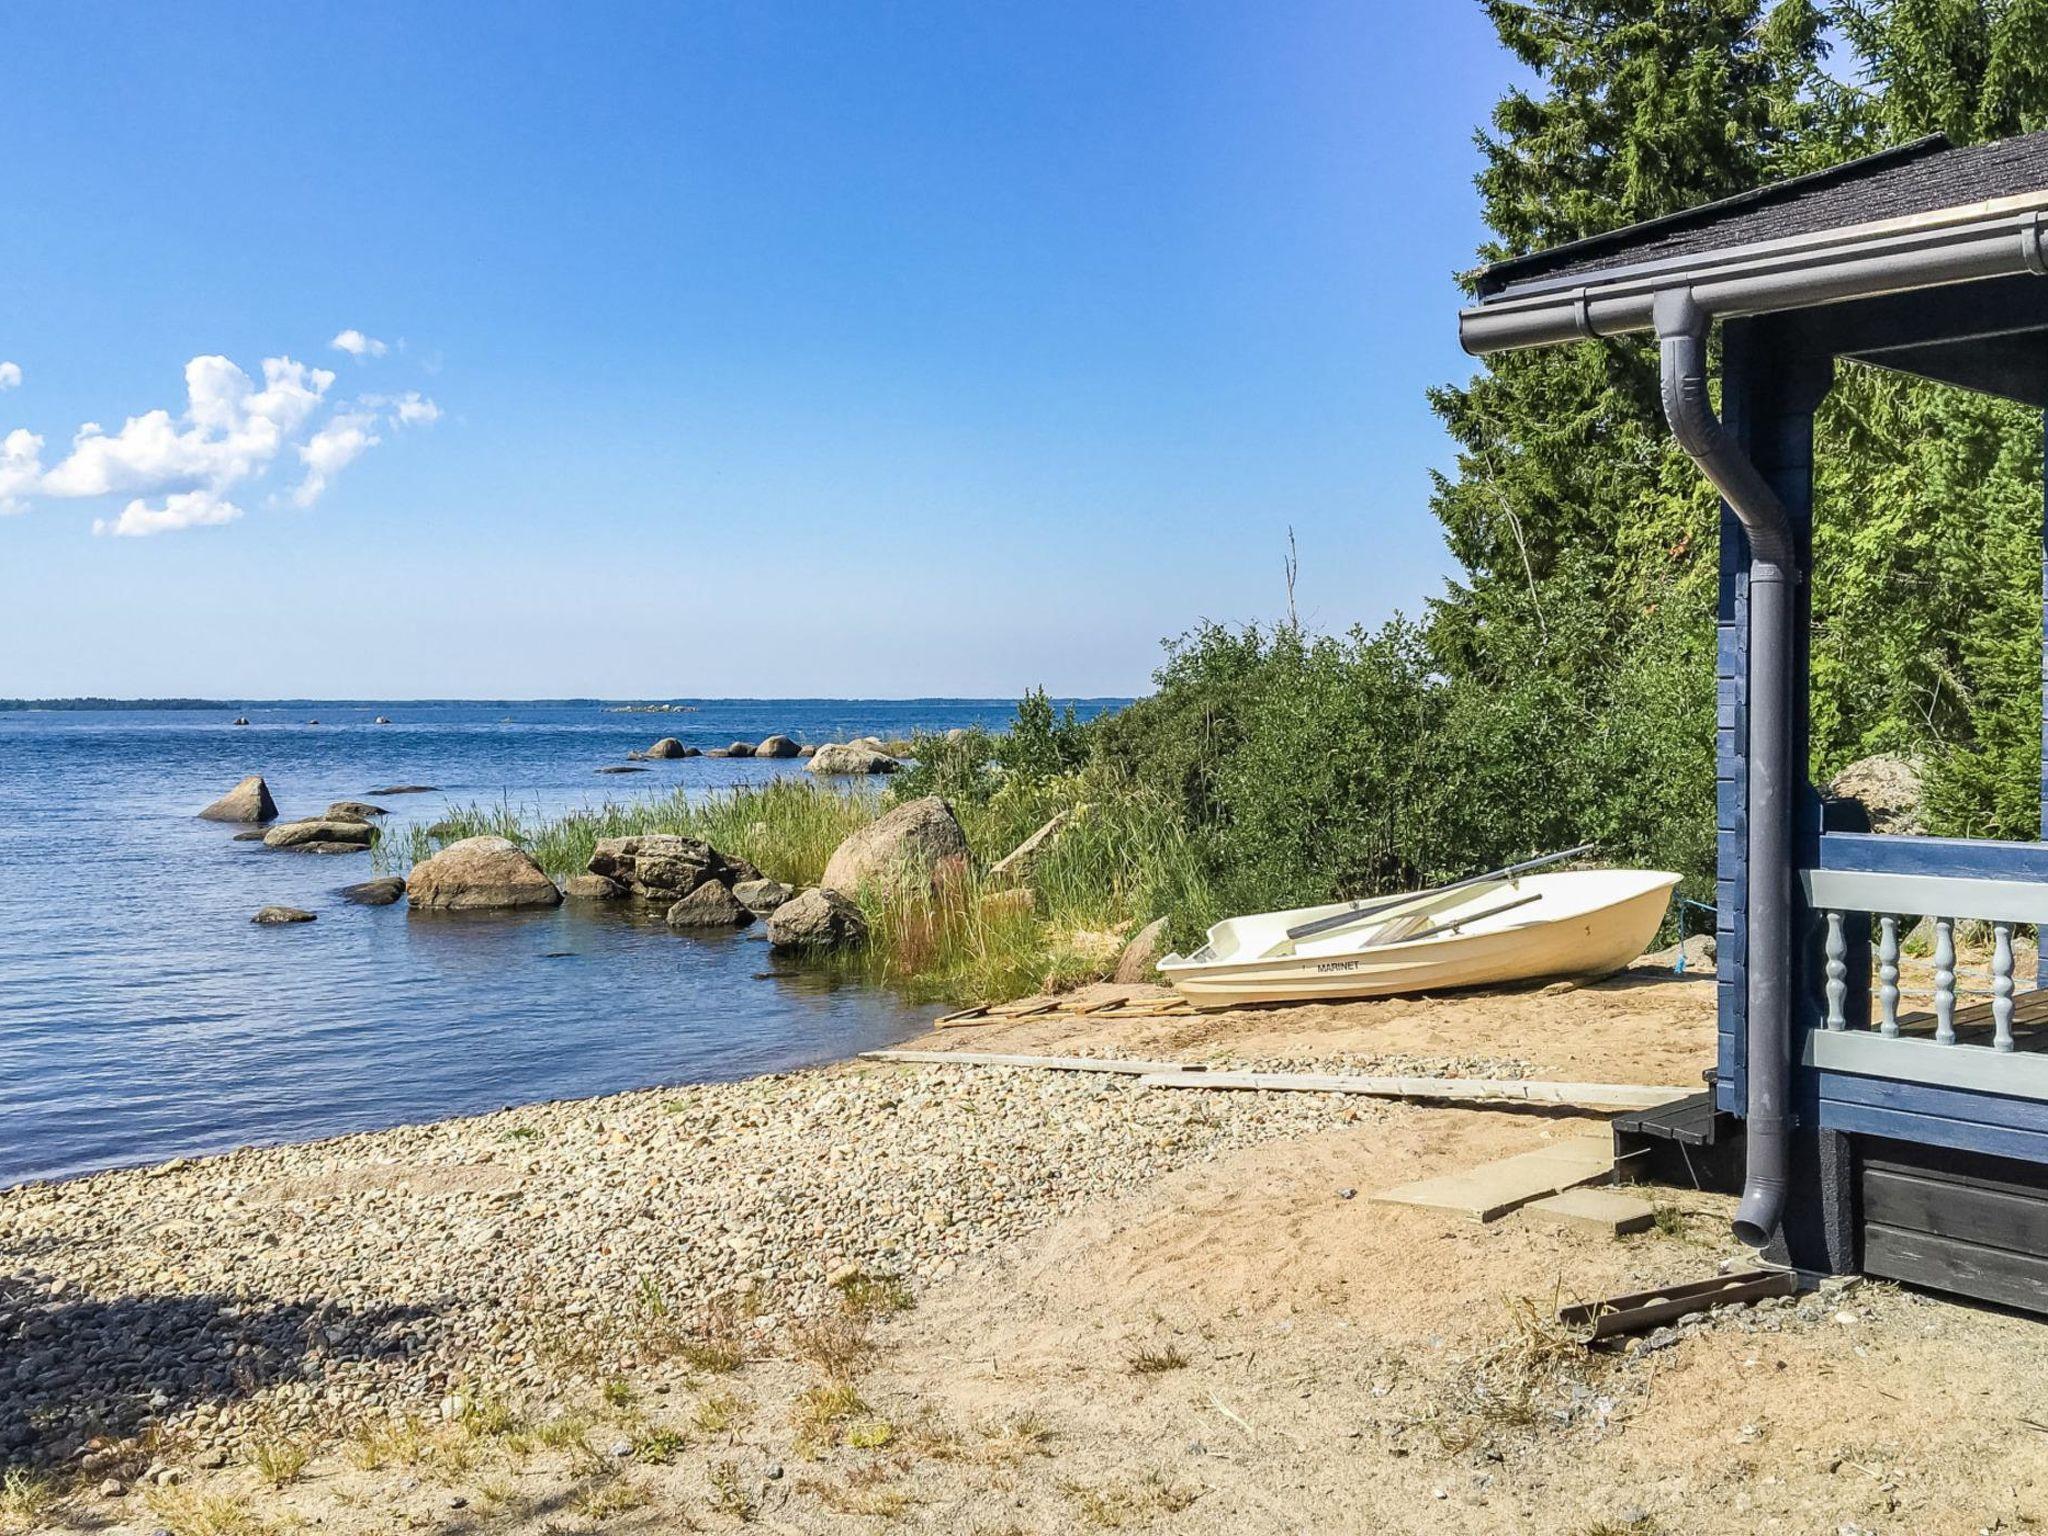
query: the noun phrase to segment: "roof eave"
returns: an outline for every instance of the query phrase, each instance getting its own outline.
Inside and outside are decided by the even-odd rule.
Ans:
[[[1693,255],[1513,284],[1459,313],[1460,344],[1473,355],[1649,329],[1653,296],[1660,290],[1688,288],[1701,308],[1714,315],[1758,313],[2024,272],[2048,276],[2048,188],[2027,194]]]

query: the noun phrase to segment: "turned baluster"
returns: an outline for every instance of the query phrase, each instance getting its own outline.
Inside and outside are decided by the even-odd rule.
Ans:
[[[1956,1007],[1954,925],[1951,918],[1937,917],[1935,921],[1934,976],[1934,1001],[1937,1025],[1934,1043],[1948,1045],[1955,1044],[1954,1016]]]
[[[1846,943],[1843,916],[1839,911],[1826,911],[1825,967],[1826,981],[1826,1029],[1839,1032],[1847,1028],[1845,1008],[1847,985]]]
[[[1881,1033],[1886,1036],[1898,1035],[1899,969],[1899,946],[1898,917],[1883,914],[1880,918],[1879,975],[1879,990]]]
[[[2014,1010],[2014,987],[2012,941],[2012,924],[2005,922],[1994,923],[1995,942],[1992,969],[1994,1044],[1998,1051],[2009,1052],[2014,1049],[2012,1029]]]

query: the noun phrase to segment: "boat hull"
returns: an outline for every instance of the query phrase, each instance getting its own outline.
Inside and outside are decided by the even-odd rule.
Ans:
[[[1678,876],[1644,871],[1644,877],[1609,901],[1554,918],[1516,922],[1511,917],[1491,929],[1334,953],[1215,962],[1168,959],[1159,966],[1164,979],[1198,1008],[1224,1008],[1267,1003],[1364,999],[1607,974],[1637,958],[1656,934]],[[1531,886],[1573,878],[1552,876],[1526,882]]]

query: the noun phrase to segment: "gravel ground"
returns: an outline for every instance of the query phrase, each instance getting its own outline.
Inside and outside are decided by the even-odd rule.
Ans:
[[[1148,1093],[1113,1075],[859,1064],[821,1071],[516,1109],[480,1117],[0,1191],[0,1363],[0,1439],[6,1460],[130,1475],[153,1449],[240,1448],[258,1434],[342,1429],[372,1413],[436,1413],[451,1395],[484,1391],[529,1408],[670,1350],[701,1330],[755,1336],[749,1348],[772,1348],[778,1331],[819,1310],[850,1275],[897,1277],[914,1287],[942,1278],[1093,1198],[1128,1191],[1178,1166],[1372,1117],[1372,1105],[1320,1095]]]

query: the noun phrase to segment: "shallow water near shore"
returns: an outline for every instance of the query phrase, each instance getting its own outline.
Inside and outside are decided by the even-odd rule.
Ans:
[[[878,991],[775,966],[757,928],[702,938],[669,932],[659,913],[571,903],[547,913],[439,917],[348,905],[336,892],[375,873],[369,854],[334,857],[271,852],[193,814],[247,773],[263,773],[285,817],[316,813],[338,798],[371,798],[390,809],[389,825],[437,820],[452,805],[501,802],[535,815],[686,790],[699,794],[801,770],[800,763],[698,758],[645,764],[649,772],[608,778],[595,772],[665,734],[704,748],[782,731],[809,742],[1008,723],[1008,701],[703,701],[693,713],[619,714],[593,702],[456,704],[299,702],[207,709],[0,714],[0,1184],[665,1083],[727,1079],[827,1060],[891,1042],[926,1024],[930,1012]],[[267,903],[314,910],[316,923],[265,929],[248,918]],[[382,798],[372,791],[399,784],[437,785],[435,792]]]

